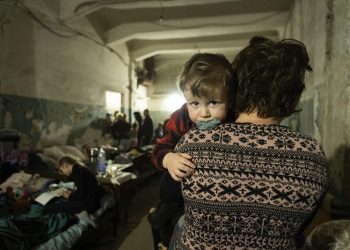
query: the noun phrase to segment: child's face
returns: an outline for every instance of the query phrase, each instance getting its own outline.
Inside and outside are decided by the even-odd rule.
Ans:
[[[211,120],[215,118],[221,120],[219,121],[224,121],[227,115],[229,109],[229,105],[228,94],[222,89],[218,89],[212,94],[214,95],[210,98],[193,96],[190,90],[185,90],[183,94],[186,100],[190,119],[194,122],[201,121],[207,121]]]

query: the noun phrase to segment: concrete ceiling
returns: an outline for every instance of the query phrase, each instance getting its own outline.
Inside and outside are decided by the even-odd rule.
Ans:
[[[253,35],[261,35],[276,39],[282,38],[290,9],[291,0],[157,0],[107,0],[103,1],[61,0],[61,20],[67,23],[73,22],[82,18],[87,19],[103,41],[112,47],[123,43],[127,44],[132,60],[139,61],[152,56],[160,56],[164,57],[168,55],[173,59],[175,55],[180,57],[200,51],[221,53],[231,58],[242,48]]]

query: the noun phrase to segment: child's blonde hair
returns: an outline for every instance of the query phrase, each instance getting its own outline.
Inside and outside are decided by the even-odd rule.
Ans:
[[[315,228],[307,238],[305,243],[304,250],[350,250],[350,220],[331,220],[333,221],[326,222],[319,225]]]
[[[223,89],[230,97],[234,95],[235,89],[235,83],[233,80],[233,69],[231,64],[224,56],[220,54],[202,53],[197,53],[192,56],[185,64],[181,73],[179,77],[179,86],[182,92],[189,89],[194,96],[211,98],[216,89]]]

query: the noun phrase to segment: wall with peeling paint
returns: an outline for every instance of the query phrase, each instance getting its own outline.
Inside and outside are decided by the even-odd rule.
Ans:
[[[105,123],[103,118],[105,113],[101,107],[83,104],[76,104],[30,97],[25,97],[10,95],[2,95],[2,105],[4,114],[4,128],[16,129],[19,133],[21,138],[20,144],[20,148],[42,148],[54,145],[75,145],[80,146],[87,145],[99,145],[104,141],[101,141]]]
[[[130,112],[129,92],[128,88],[130,81],[129,57],[125,44],[115,48],[119,56],[91,40],[78,35],[67,38],[57,36],[40,25],[18,8],[11,5],[2,5],[2,12],[10,22],[2,27],[3,31],[0,35],[0,53],[1,63],[0,75],[1,111],[0,116],[1,128],[13,128],[20,131],[23,146],[33,145],[37,147],[41,147],[47,144],[79,144],[92,140],[96,142],[101,135],[101,130],[98,125],[105,115],[105,91],[108,90],[122,93],[122,109],[126,112]],[[74,28],[93,37],[98,37],[83,23],[76,23]],[[40,16],[42,20],[60,34],[71,35],[65,31],[61,31],[57,25]],[[90,131],[90,135],[85,134]]]
[[[348,0],[295,0],[291,8],[291,16],[287,35],[303,41],[306,45],[309,53],[311,64],[314,72],[308,75],[307,88],[303,96],[301,108],[306,108],[309,112],[301,112],[298,117],[298,123],[301,130],[314,136],[323,144],[325,152],[329,160],[329,167],[331,178],[331,186],[330,190],[333,194],[337,195],[344,186],[350,183],[349,176],[344,170],[350,168],[349,156],[350,154],[350,104],[349,100],[350,94],[350,3]]]

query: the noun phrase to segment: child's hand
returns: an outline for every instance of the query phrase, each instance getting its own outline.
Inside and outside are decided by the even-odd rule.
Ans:
[[[169,172],[172,178],[176,181],[181,181],[182,178],[190,174],[194,171],[195,165],[191,162],[191,158],[192,158],[189,154],[183,153],[175,153],[171,152],[166,154],[163,160],[163,166],[168,169]]]

